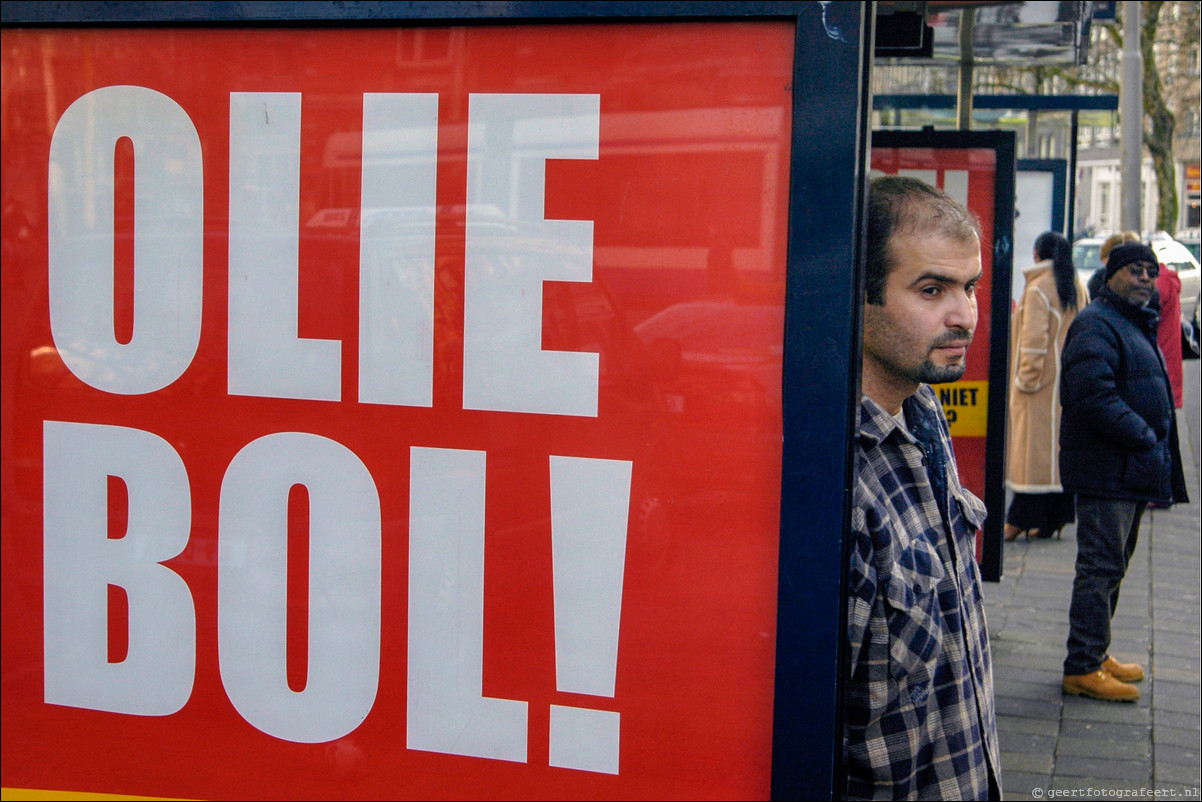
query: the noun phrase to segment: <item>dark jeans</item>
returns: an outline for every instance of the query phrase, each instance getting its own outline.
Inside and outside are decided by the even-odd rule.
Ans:
[[[1064,671],[1065,676],[1091,673],[1099,669],[1108,652],[1111,636],[1110,626],[1118,601],[1120,585],[1137,542],[1140,521],[1147,503],[1083,496],[1078,496],[1076,537],[1078,549],[1069,615],[1069,633]]]

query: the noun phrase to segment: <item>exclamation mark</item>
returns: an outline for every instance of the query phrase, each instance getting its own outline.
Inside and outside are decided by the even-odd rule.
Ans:
[[[628,461],[550,456],[555,638],[557,691],[614,697],[632,464]],[[550,706],[549,761],[551,766],[614,774],[618,773],[620,716],[618,712],[557,705]]]

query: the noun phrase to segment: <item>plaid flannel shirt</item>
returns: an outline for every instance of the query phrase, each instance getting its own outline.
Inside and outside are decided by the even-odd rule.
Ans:
[[[985,517],[985,505],[960,485],[946,419],[933,389],[925,384],[903,403],[909,432],[872,399],[863,398],[860,410],[857,469],[853,498],[848,610],[851,676],[846,686],[844,740],[848,799],[989,799],[991,773],[1000,799],[1000,777],[990,652],[975,554],[975,536]],[[941,488],[928,481],[927,456],[943,464]]]

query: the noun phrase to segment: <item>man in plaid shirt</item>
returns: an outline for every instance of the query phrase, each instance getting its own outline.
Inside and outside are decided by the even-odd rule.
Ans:
[[[955,381],[964,374],[966,353],[977,321],[976,289],[982,274],[978,222],[963,206],[919,180],[889,176],[872,181],[869,196],[867,276],[856,481],[854,486],[848,593],[850,676],[844,690],[846,799],[1001,799],[998,749],[989,645],[975,554],[975,536],[985,517],[984,504],[960,485],[946,418],[930,384]]]

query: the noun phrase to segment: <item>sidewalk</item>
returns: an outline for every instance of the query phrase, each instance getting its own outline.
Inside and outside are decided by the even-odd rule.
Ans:
[[[1145,513],[1138,545],[1122,587],[1112,630],[1112,652],[1120,659],[1143,663],[1149,677],[1138,685],[1142,697],[1136,704],[1104,702],[1061,694],[1061,681],[1076,549],[1074,526],[1065,527],[1061,540],[1019,540],[1004,545],[1002,581],[984,584],[987,620],[990,629],[1005,800],[1094,797],[1199,799],[1202,722],[1202,661],[1199,527],[1202,496],[1199,483],[1199,360],[1185,361],[1185,407],[1177,412],[1182,454],[1191,503]]]

